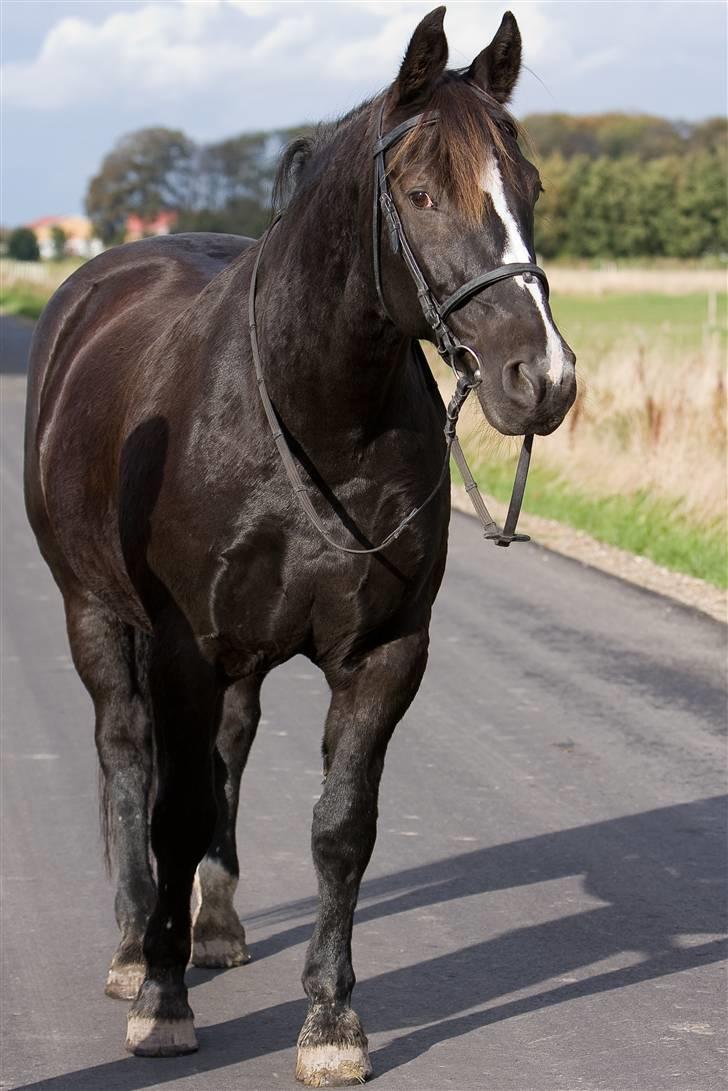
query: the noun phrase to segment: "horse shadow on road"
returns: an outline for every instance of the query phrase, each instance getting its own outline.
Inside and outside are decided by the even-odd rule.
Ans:
[[[393,1040],[371,1055],[377,1076],[402,1066],[438,1044],[515,1016],[713,963],[725,956],[726,906],[726,795],[673,806],[477,850],[364,882],[356,922],[362,923],[470,897],[487,930],[487,893],[581,875],[585,893],[605,903],[556,919],[484,938],[481,942],[373,976],[357,985],[356,1006],[369,1033],[390,1031]],[[163,1062],[130,1057],[26,1085],[36,1091],[135,1091],[193,1075],[199,1076],[294,1046],[305,1012],[303,998],[249,1013],[229,1021],[200,1029],[201,1053]],[[308,939],[315,902],[308,900],[277,907],[255,919],[260,923],[289,925],[253,948],[258,960]],[[640,959],[627,966],[588,975],[586,967],[631,952]],[[522,998],[504,999],[541,983],[545,987]],[[576,973],[580,976],[554,986],[555,979]],[[207,979],[193,970],[190,984]]]

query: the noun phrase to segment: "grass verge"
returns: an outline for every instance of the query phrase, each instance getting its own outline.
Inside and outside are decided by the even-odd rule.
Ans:
[[[728,538],[724,522],[717,521],[713,527],[704,527],[691,522],[666,500],[640,492],[627,495],[614,495],[600,498],[586,495],[563,483],[556,473],[535,465],[531,471],[524,501],[524,511],[559,521],[587,533],[598,540],[647,558],[669,569],[702,579],[720,588],[728,588]],[[473,473],[483,490],[505,503],[510,499],[516,459],[487,466],[479,465]],[[459,481],[459,476],[453,466],[453,477]]]
[[[10,315],[23,317],[34,320],[39,317],[46,304],[51,293],[34,290],[33,288],[13,286],[7,289],[0,289],[0,313]]]

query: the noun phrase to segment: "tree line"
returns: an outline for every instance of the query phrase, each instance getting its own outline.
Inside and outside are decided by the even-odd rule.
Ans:
[[[655,117],[615,114],[576,117],[560,114],[527,116],[521,129],[524,151],[540,168],[544,189],[536,210],[536,246],[542,256],[603,257],[665,256],[683,258],[728,253],[728,122],[718,118],[698,123],[678,123]],[[144,129],[124,137],[105,158],[89,184],[85,206],[99,236],[107,245],[123,239],[128,214],[134,213],[147,223],[163,211],[177,212],[176,231],[219,231],[259,236],[268,222],[275,166],[283,146],[306,132],[306,127],[245,134],[210,144],[197,144],[180,131],[161,128]]]
[[[728,121],[716,118],[697,124],[673,123],[660,118],[610,114],[591,117],[570,117],[563,115],[539,115],[526,119],[524,127],[528,143],[535,151],[544,189],[536,209],[536,238],[538,250],[545,257],[636,257],[655,256],[691,258],[728,253]]]
[[[277,159],[284,146],[305,130],[295,129],[244,134],[215,143],[198,145],[179,130],[148,128],[124,136],[104,159],[98,173],[90,180],[86,196],[86,209],[98,236],[106,245],[123,241],[128,215],[135,214],[144,222],[151,222],[162,212],[177,212],[175,231],[216,231],[259,236],[270,220],[270,204]]]

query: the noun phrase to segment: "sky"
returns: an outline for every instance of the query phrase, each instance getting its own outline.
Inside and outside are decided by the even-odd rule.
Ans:
[[[437,3],[417,0],[330,0],[326,2],[274,0],[0,0],[2,27],[2,177],[0,223],[14,225],[45,215],[81,212],[87,182],[120,135],[152,124],[180,128],[199,141],[215,140],[244,131],[285,126],[337,116],[391,82],[415,25]],[[612,110],[653,113],[674,119],[696,120],[725,113],[727,7],[723,0],[517,0],[509,5],[521,26],[525,65],[513,103],[516,115],[537,112],[591,113]],[[456,0],[448,4],[445,22],[452,67],[464,66],[490,41],[507,6],[504,2]]]

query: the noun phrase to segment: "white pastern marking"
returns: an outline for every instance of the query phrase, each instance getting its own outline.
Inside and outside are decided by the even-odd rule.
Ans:
[[[527,262],[531,262],[531,255],[521,236],[518,225],[509,207],[499,166],[493,160],[485,170],[482,182],[483,191],[490,196],[495,212],[503,223],[506,240],[501,260],[502,264]],[[558,382],[562,377],[566,360],[562,345],[551,320],[547,314],[544,302],[543,288],[539,280],[527,284],[522,277],[513,277],[515,283],[529,292],[535,303],[543,322],[546,338],[546,358],[549,364],[548,375],[553,384]]]
[[[348,1074],[362,1081],[372,1070],[367,1048],[362,1045],[338,1045],[298,1046],[297,1073],[310,1078],[318,1073],[336,1073],[343,1069],[343,1074]]]
[[[238,880],[233,876],[216,860],[206,856],[199,864],[194,877],[194,885],[195,907],[193,913],[193,927],[201,917],[207,922],[217,918],[223,922],[229,913],[236,917],[233,907],[233,899]]]

